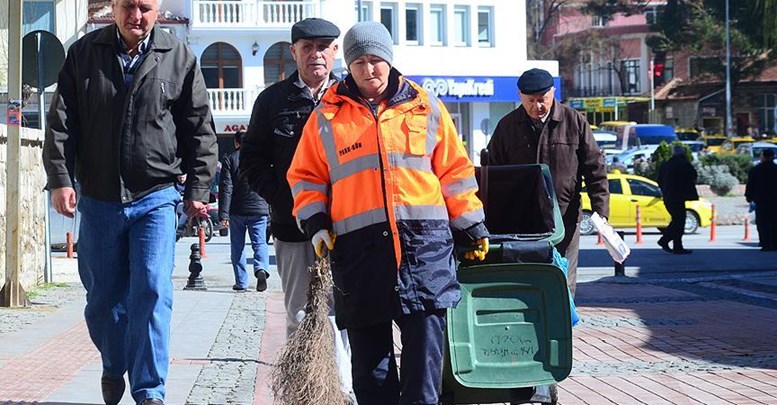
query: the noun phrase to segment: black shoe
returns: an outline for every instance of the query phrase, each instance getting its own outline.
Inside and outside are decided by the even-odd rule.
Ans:
[[[675,254],[682,254],[680,255],[691,254],[692,252],[692,250],[684,249],[685,248],[680,248],[678,249],[674,249],[673,252]]]
[[[232,286],[233,291],[240,293],[242,292],[246,292],[247,290],[247,288],[241,287],[236,284]]]
[[[662,249],[663,250],[667,252],[672,253],[672,249],[669,246],[669,245],[668,241],[665,241],[661,239],[660,238],[657,242],[657,243]]]
[[[259,269],[255,271],[255,276],[257,279],[256,291],[262,292],[266,290],[267,288],[267,279],[269,275],[267,271],[263,269]]]
[[[164,401],[160,399],[153,398],[149,398],[144,400],[141,402],[141,405],[164,405]]]
[[[115,380],[110,378],[103,374],[101,378],[101,386],[103,398],[106,405],[118,405],[122,398],[125,388],[125,382],[123,378],[117,379]]]

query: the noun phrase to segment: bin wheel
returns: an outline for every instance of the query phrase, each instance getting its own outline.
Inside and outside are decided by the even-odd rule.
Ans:
[[[557,405],[558,401],[558,394],[557,385],[553,383],[550,387],[550,393],[551,401],[542,403],[542,405]]]

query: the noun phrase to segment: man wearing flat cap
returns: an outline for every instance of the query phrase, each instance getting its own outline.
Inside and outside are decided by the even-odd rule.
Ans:
[[[331,73],[338,45],[335,41],[340,35],[340,30],[331,22],[318,18],[307,18],[292,25],[290,52],[297,65],[297,70],[289,77],[268,87],[260,93],[255,101],[248,129],[240,150],[239,164],[241,176],[245,177],[252,188],[271,205],[271,224],[278,270],[284,295],[286,316],[287,337],[295,332],[304,316],[310,279],[308,268],[315,263],[316,256],[309,238],[298,227],[292,212],[293,201],[292,194],[286,175],[301,135],[304,124],[325,93],[336,81],[336,77]],[[335,352],[343,391],[352,397],[350,350],[346,333],[336,330],[333,311],[330,319],[333,329]],[[330,299],[330,308],[335,304]]]
[[[580,194],[583,179],[593,208],[601,216],[607,219],[609,212],[609,196],[604,159],[593,137],[590,126],[582,114],[554,99],[555,90],[553,78],[546,70],[534,68],[523,73],[517,82],[521,105],[500,120],[488,144],[489,164],[498,165],[543,163],[549,166],[564,224],[565,236],[557,248],[568,261],[568,283],[571,294],[575,293],[579,243],[579,223],[581,212]]]

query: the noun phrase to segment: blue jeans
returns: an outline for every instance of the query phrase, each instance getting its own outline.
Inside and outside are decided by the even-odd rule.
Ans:
[[[235,277],[235,283],[238,287],[247,288],[248,284],[248,278],[246,270],[245,239],[246,229],[250,238],[252,249],[254,253],[253,268],[254,273],[260,269],[267,271],[269,267],[269,257],[268,246],[266,242],[266,232],[268,220],[268,215],[252,216],[246,216],[230,215],[229,221],[229,225],[231,248],[231,260]]]
[[[132,396],[138,403],[147,398],[164,398],[169,359],[170,322],[172,309],[173,287],[171,277],[174,264],[175,230],[176,221],[175,206],[181,195],[171,187],[156,191],[131,203],[105,202],[82,196],[77,206],[81,216],[78,256],[79,273],[87,294],[85,317],[90,336],[101,355],[104,374],[113,379],[123,378],[124,373],[128,372]]]

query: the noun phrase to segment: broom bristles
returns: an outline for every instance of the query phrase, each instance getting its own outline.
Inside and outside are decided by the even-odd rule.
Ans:
[[[332,281],[328,257],[317,261],[313,267],[309,268],[312,274],[305,315],[297,330],[288,340],[273,369],[271,386],[276,404],[287,405],[329,404],[336,405],[349,403],[349,399],[341,390],[339,372],[335,361],[333,332],[328,319],[329,309],[328,302],[332,287]]]

